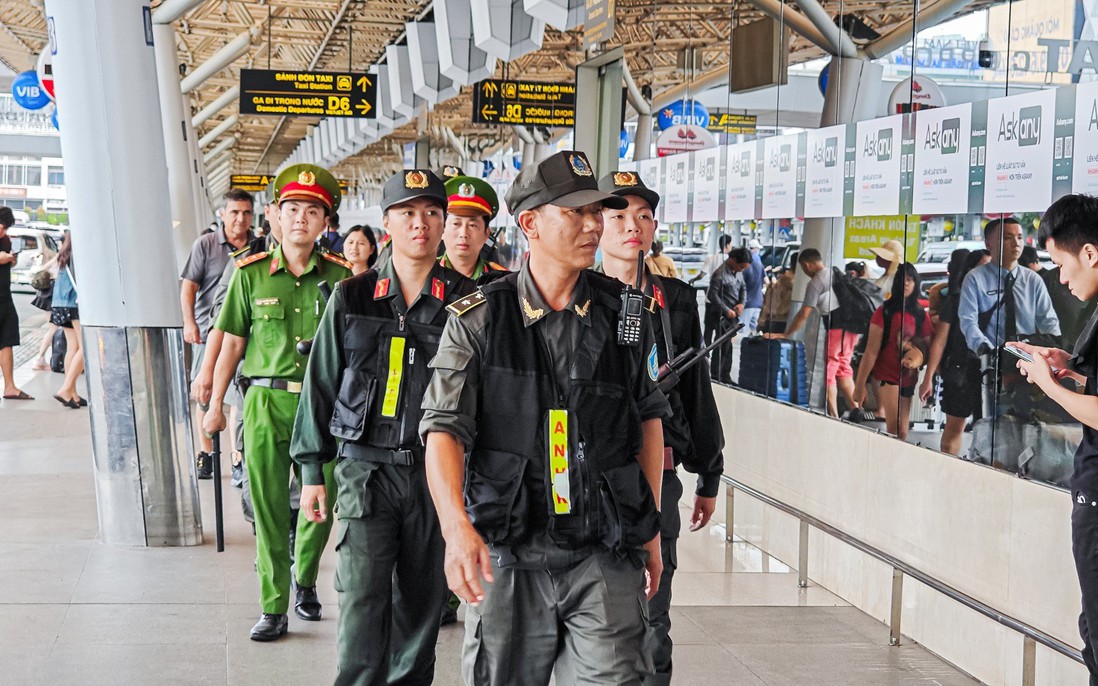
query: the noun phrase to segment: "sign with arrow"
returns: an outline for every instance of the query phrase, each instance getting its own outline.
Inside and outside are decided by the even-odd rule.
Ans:
[[[575,122],[575,85],[571,83],[541,82],[489,79],[477,83],[474,90],[473,113],[473,123],[556,127],[573,127]]]
[[[230,187],[243,190],[254,193],[261,192],[267,190],[269,185],[274,179],[276,175],[256,175],[232,174],[230,177]],[[346,195],[351,184],[347,179],[336,179],[343,194]]]
[[[241,69],[240,74],[240,92],[239,111],[241,115],[302,116],[373,118],[376,105],[376,76],[363,73],[331,72],[308,72],[273,70]]]

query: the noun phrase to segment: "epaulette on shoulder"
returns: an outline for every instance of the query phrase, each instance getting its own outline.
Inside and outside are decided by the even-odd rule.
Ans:
[[[454,302],[447,306],[447,310],[454,315],[461,316],[486,302],[486,299],[482,291],[478,289],[477,291]]]
[[[326,252],[321,253],[321,257],[331,262],[351,270],[353,269],[353,265],[347,260],[336,253]]]
[[[269,256],[271,254],[267,251],[263,251],[244,258],[238,259],[235,263],[238,269],[257,262]]]
[[[245,253],[248,252],[251,246],[246,246],[230,253],[230,257],[235,260]]]
[[[491,261],[486,262],[487,267],[493,271],[508,271],[506,268],[499,264]]]

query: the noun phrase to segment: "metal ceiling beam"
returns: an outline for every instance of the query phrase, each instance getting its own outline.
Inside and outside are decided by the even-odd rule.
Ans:
[[[832,46],[832,52],[846,58],[856,58],[858,54],[857,48],[846,31],[836,24],[817,0],[795,0],[796,4],[829,42]]]
[[[223,140],[206,154],[204,155],[203,162],[204,166],[209,161],[214,159],[219,154],[224,151],[229,149],[237,143],[237,138],[235,135],[231,135]]]
[[[920,31],[937,25],[950,18],[959,11],[970,4],[972,0],[938,0],[935,4],[924,8],[917,16],[913,16],[898,24],[863,49],[864,54],[871,59],[876,59],[884,56],[900,48],[914,39],[914,33],[916,29]]]
[[[198,143],[200,148],[204,148],[208,145],[216,140],[224,133],[236,125],[239,119],[238,114],[233,114],[224,120],[200,139]]]
[[[239,98],[239,84],[231,87],[211,103],[207,105],[194,116],[192,120],[192,126],[196,129],[216,114]]]
[[[182,93],[186,94],[194,90],[212,76],[227,67],[242,55],[247,52],[253,41],[262,34],[262,25],[256,24],[240,34],[220,49],[206,61],[195,69],[182,80],[180,85]]]
[[[152,21],[157,24],[170,24],[204,1],[205,0],[164,0],[152,14]]]
[[[751,5],[780,22],[784,23],[829,54],[834,54],[834,50],[829,39],[818,29],[808,17],[788,7],[780,0],[747,0]]]

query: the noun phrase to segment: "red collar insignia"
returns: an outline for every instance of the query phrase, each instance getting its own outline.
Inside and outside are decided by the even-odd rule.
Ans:
[[[664,298],[661,290],[657,286],[653,285],[653,297],[657,304],[662,308],[666,309]]]
[[[269,275],[272,275],[278,270],[280,262],[279,258],[276,257],[272,259],[270,268]]]
[[[434,297],[441,301],[444,301],[445,291],[445,286],[444,282],[436,278],[432,278],[432,283],[431,292]]]
[[[377,281],[374,294],[374,299],[384,298],[388,295],[390,283],[390,278],[382,278]]]

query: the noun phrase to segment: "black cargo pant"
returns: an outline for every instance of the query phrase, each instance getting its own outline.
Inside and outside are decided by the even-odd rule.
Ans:
[[[711,353],[710,365],[711,369],[711,378],[719,382],[728,384],[732,383],[731,374],[733,359],[733,345],[731,341],[726,341]],[[721,316],[715,330],[715,336],[719,336],[738,324],[739,318],[730,319]]]
[[[1073,553],[1080,584],[1082,600],[1082,610],[1079,621],[1080,633],[1084,644],[1082,655],[1090,673],[1090,686],[1098,686],[1098,609],[1098,493],[1088,493],[1076,490],[1073,494],[1072,529],[1072,541]]]
[[[672,653],[673,643],[669,634],[671,627],[670,612],[672,583],[677,564],[677,539],[680,533],[681,521],[678,504],[683,492],[683,485],[674,470],[664,470],[661,497],[661,547],[663,559],[663,569],[658,590],[649,602],[649,633],[646,639],[646,649],[652,657],[655,672],[645,676],[644,684],[652,686],[670,684],[672,672]]]
[[[336,466],[338,529],[338,560],[335,581],[340,610],[337,645],[338,661],[337,686],[371,686],[380,684],[427,685],[433,681],[440,612],[445,598],[444,546],[433,502],[428,491],[424,464],[394,465],[345,458]]]

